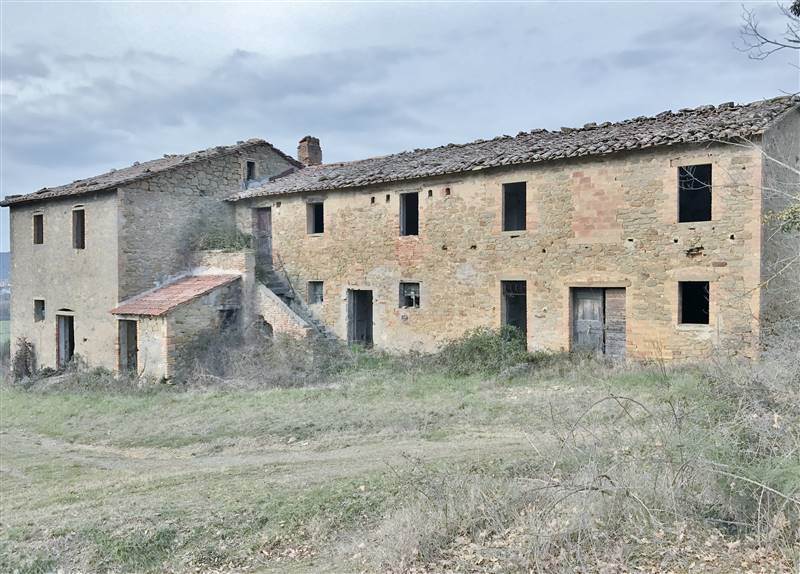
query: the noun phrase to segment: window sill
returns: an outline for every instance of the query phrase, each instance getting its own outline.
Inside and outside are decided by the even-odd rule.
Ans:
[[[501,235],[503,236],[516,237],[524,235],[527,235],[528,231],[527,229],[524,229],[520,230],[505,230],[501,231]]]
[[[713,330],[711,324],[678,323],[677,325],[677,329],[683,331],[694,331],[701,332]]]
[[[307,233],[307,237],[321,237],[325,235],[324,231],[319,233]]]

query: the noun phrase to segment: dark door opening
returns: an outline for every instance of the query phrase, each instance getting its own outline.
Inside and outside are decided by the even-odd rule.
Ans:
[[[371,290],[348,290],[348,341],[351,343],[360,344],[366,346],[372,346],[373,342],[373,294]]]
[[[57,315],[57,364],[59,368],[65,367],[72,359],[74,355],[74,317],[65,315]]]
[[[526,281],[501,281],[501,285],[502,299],[501,304],[502,324],[515,327],[521,331],[524,335],[527,335],[527,304]]]
[[[625,306],[626,290],[622,288],[573,288],[572,293],[572,351],[602,354],[613,357],[624,357],[626,346],[626,323]]]
[[[119,363],[121,372],[138,372],[138,337],[137,322],[132,320],[121,320],[118,322],[119,334]]]
[[[256,263],[259,267],[272,266],[272,228],[271,207],[257,208],[253,210],[253,235],[255,244],[256,258]]]

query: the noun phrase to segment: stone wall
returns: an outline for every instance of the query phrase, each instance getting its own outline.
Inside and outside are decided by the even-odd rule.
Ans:
[[[800,321],[800,231],[782,232],[776,222],[765,219],[763,232],[762,311],[765,321],[778,323],[778,328],[785,328],[781,321],[788,320]],[[765,133],[763,140],[763,149],[765,154],[763,179],[764,197],[764,212],[766,216],[783,210],[793,204],[797,206],[800,196],[800,110],[793,109]]]
[[[117,229],[118,213],[117,198],[114,193],[101,193],[14,206],[10,209],[12,273],[14,283],[11,298],[11,333],[13,354],[18,337],[25,337],[34,344],[40,367],[56,367],[56,316],[60,309],[74,316],[75,351],[91,365],[115,369],[116,363],[117,325],[109,312],[117,303]],[[72,210],[81,205],[85,212],[85,249],[74,249],[72,235]],[[44,244],[33,245],[33,216],[36,212],[44,214]],[[34,321],[34,299],[43,299],[45,303],[45,317],[43,321]]]
[[[273,248],[301,296],[309,280],[324,280],[324,301],[318,315],[343,339],[347,336],[347,289],[373,289],[375,346],[389,350],[431,350],[471,328],[500,325],[500,280],[527,280],[528,348],[570,349],[570,287],[626,287],[627,356],[676,358],[705,355],[718,345],[753,355],[759,327],[759,282],[761,161],[757,150],[721,145],[663,148],[526,166],[508,167],[422,181],[401,182],[351,190],[261,198],[237,203],[237,222],[248,230],[252,207],[272,206]],[[712,222],[678,223],[677,166],[712,162],[714,183]],[[678,325],[678,281],[707,280],[711,283],[710,325]],[[527,182],[527,230],[511,232],[501,231],[502,183]],[[419,191],[420,235],[402,237],[399,233],[399,193]],[[325,234],[306,234],[306,201],[324,199]],[[399,308],[398,291],[400,281],[421,282],[421,308]]]
[[[189,267],[191,262],[190,236],[202,227],[208,227],[211,222],[218,225],[233,224],[233,208],[223,199],[244,186],[245,163],[249,160],[256,161],[258,178],[264,178],[283,172],[289,167],[289,163],[266,145],[256,145],[236,153],[220,156],[167,172],[120,189],[120,254],[119,259],[121,300],[160,284]]]
[[[167,324],[166,335],[166,367],[164,377],[174,377],[181,352],[186,352],[197,337],[203,334],[218,331],[221,325],[221,309],[226,308],[241,308],[242,300],[242,288],[241,281],[236,281],[180,306],[171,311],[166,317]]]
[[[308,336],[312,330],[311,326],[288,306],[273,292],[261,284],[256,284],[256,305],[257,313],[269,326],[273,334],[282,334],[302,338]]]
[[[161,316],[159,317],[129,317],[137,321],[138,349],[137,364],[139,375],[149,379],[158,380],[165,376],[167,369],[167,317]]]

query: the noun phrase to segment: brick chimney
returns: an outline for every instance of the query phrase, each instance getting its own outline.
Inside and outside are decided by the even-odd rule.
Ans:
[[[300,162],[308,166],[320,165],[322,162],[322,153],[319,139],[311,136],[306,136],[301,139],[298,145],[297,157]]]

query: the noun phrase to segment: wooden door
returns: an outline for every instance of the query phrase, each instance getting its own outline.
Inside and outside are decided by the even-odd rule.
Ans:
[[[348,338],[350,343],[361,344],[367,346],[372,346],[373,342],[373,319],[372,290],[348,290]]]
[[[272,228],[271,207],[257,208],[253,210],[253,233],[255,245],[256,257],[256,264],[263,266],[272,266]]]
[[[573,293],[573,325],[572,340],[573,350],[578,351],[604,353],[604,296],[603,289],[591,288],[574,288]]]
[[[65,315],[56,315],[57,325],[57,364],[59,368],[65,367],[72,359],[74,354],[74,317]]]
[[[136,321],[130,320],[119,320],[119,357],[120,371],[125,372],[138,372],[138,325]]]

